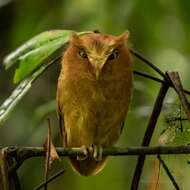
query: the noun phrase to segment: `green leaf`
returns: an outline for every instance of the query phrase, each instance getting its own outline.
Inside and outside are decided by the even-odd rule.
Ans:
[[[50,30],[52,31],[47,31],[43,32],[36,36],[31,39],[19,47],[14,51],[7,56],[5,58],[3,62],[6,69],[10,68],[12,65],[19,62],[19,57],[20,57],[35,49],[36,49],[46,44],[53,42],[53,41],[58,39],[67,37],[73,31],[67,30]]]
[[[19,61],[20,63],[18,68],[16,69],[14,77],[14,83],[17,83],[22,80],[31,73],[45,61],[47,57],[48,57],[54,52],[64,43],[63,41],[59,39],[52,42],[44,45],[27,53],[22,56],[19,57]]]
[[[11,112],[24,96],[30,89],[35,81],[48,67],[60,59],[60,57],[57,57],[52,61],[44,65],[43,65],[36,71],[30,76],[28,77],[19,84],[12,93],[3,103],[0,107],[0,128],[6,119],[7,119]]]
[[[4,59],[4,64],[6,68],[6,69],[17,63],[19,64],[19,66],[16,70],[14,77],[14,83],[17,83],[21,81],[26,77],[30,75],[33,72],[43,63],[47,61],[49,61],[58,54],[61,54],[65,45],[69,40],[70,36],[73,31],[67,30],[53,30],[51,31],[43,32],[30,40],[20,47],[15,51],[9,55]],[[90,32],[79,32],[78,35],[89,33]]]
[[[34,81],[51,65],[57,61],[61,59],[61,55],[54,54],[59,48],[69,41],[70,34],[74,31],[60,30],[55,30],[53,31],[44,32],[33,38],[5,58],[4,63],[5,67],[8,68],[14,64],[19,63],[19,68],[15,71],[14,82],[21,82],[12,93],[9,98],[6,99],[0,107],[0,127],[7,118],[11,112],[24,96],[30,89]],[[88,34],[92,32],[79,32],[78,35]],[[47,64],[41,64],[45,62],[43,61],[47,61]]]

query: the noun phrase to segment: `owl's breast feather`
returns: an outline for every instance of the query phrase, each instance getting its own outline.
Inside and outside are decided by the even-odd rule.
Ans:
[[[131,87],[130,89],[127,87],[131,86],[132,81],[132,77],[128,76],[123,79],[105,80],[99,81],[89,78],[89,75],[81,75],[77,73],[73,75],[67,73],[67,74],[63,76],[58,86],[61,85],[60,89],[62,93],[60,98],[62,102],[64,117],[65,126],[68,131],[69,135],[68,140],[71,142],[72,146],[82,146],[83,144],[87,144],[96,142],[100,142],[102,144],[111,144],[117,140],[119,136],[122,123],[124,122],[131,96]],[[75,139],[81,139],[79,141]],[[109,139],[109,141],[105,139]]]

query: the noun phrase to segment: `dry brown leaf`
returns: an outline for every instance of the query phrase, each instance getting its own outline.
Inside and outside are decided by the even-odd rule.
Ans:
[[[56,160],[60,160],[59,155],[58,155],[55,147],[51,139],[51,143],[50,141],[51,145],[50,152],[50,162],[52,165],[52,162]]]
[[[51,128],[50,118],[49,120],[48,118],[48,135],[45,141],[44,145],[44,149],[46,153],[45,166],[45,181],[49,180],[48,179],[49,169],[50,171],[53,161],[54,161],[58,159],[59,159],[59,157],[57,153],[56,149],[52,141]],[[45,190],[47,190],[47,185],[44,186]]]

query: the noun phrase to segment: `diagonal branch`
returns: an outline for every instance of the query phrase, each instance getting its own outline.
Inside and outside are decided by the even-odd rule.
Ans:
[[[154,130],[156,126],[157,121],[160,114],[163,102],[169,87],[167,84],[162,84],[162,85],[156,100],[148,125],[143,139],[142,146],[148,146],[152,137]],[[138,159],[135,171],[134,176],[132,181],[131,190],[137,190],[138,188],[139,183],[141,174],[142,172],[145,160],[145,155],[141,156],[139,156]]]
[[[190,105],[185,95],[182,84],[180,80],[180,78],[178,72],[167,72],[167,74],[169,78],[170,79],[173,86],[178,95],[181,102],[181,104],[183,107],[188,119],[189,119],[190,122]]]
[[[130,49],[130,53],[137,57],[137,58],[141,60],[145,63],[155,71],[161,76],[164,78],[165,78],[165,73],[162,71],[147,59],[142,55],[135,50],[134,49]]]
[[[65,170],[63,169],[61,170],[52,176],[48,178],[50,179],[48,179],[44,182],[39,185],[38,187],[34,188],[34,190],[39,190],[55,179],[64,173]]]
[[[161,157],[159,154],[157,157],[164,169],[169,178],[174,186],[176,190],[180,190],[179,186],[176,181],[172,174],[171,173],[169,169],[162,158]]]
[[[134,73],[136,75],[149,79],[162,84],[166,84],[173,88],[174,88],[174,87],[171,81],[170,80],[168,81],[169,80],[166,81],[158,78],[149,74],[142,72],[134,70],[133,74]],[[190,91],[189,91],[185,89],[183,89],[184,93],[190,95]]]

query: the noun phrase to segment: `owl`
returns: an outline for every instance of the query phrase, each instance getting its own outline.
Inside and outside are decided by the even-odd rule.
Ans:
[[[133,83],[132,65],[128,48],[126,44],[128,37],[128,33],[127,32],[117,36],[99,33],[91,33],[79,36],[76,33],[72,34],[68,47],[63,56],[61,63],[61,69],[58,81],[57,90],[57,109],[60,121],[62,132],[64,147],[81,147],[84,152],[84,156],[74,156],[69,158],[71,165],[75,171],[84,176],[95,175],[104,168],[107,158],[108,157],[102,155],[102,148],[113,146],[117,141],[121,134],[124,123],[131,99]]]

